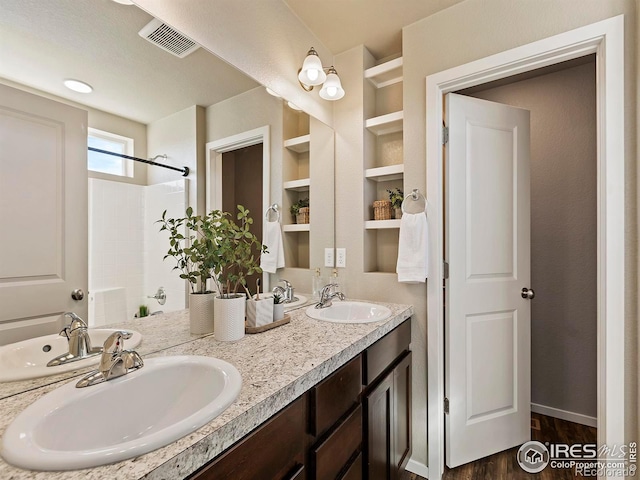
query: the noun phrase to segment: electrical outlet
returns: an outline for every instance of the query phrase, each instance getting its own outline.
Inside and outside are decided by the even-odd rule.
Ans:
[[[334,267],[334,249],[332,248],[325,248],[324,259],[324,266],[327,267]]]
[[[337,248],[336,251],[336,267],[345,268],[346,266],[346,248]]]

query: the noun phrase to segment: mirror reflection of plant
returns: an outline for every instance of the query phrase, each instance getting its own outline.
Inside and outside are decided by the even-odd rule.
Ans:
[[[264,254],[268,250],[250,230],[253,220],[249,215],[249,210],[238,204],[238,212],[236,216],[238,223],[233,220],[230,213],[223,213],[217,225],[216,252],[220,260],[218,269],[214,278],[221,296],[228,299],[236,295],[241,285],[245,289],[247,277],[255,273],[262,273],[259,263],[259,257],[254,256],[254,247]]]
[[[295,216],[299,213],[300,208],[309,207],[309,198],[307,197],[308,198],[303,198],[292,204],[290,208],[290,213]]]
[[[187,280],[190,286],[191,293],[211,293],[206,287],[208,279],[213,278],[220,269],[221,260],[217,252],[216,240],[217,234],[217,225],[223,217],[223,213],[216,209],[203,216],[193,214],[193,209],[189,207],[185,211],[186,216],[179,218],[166,218],[166,210],[162,213],[162,218],[156,222],[161,224],[160,231],[168,231],[169,235],[170,247],[163,260],[172,257],[177,261],[172,270],[181,270],[180,278]],[[188,232],[185,237],[185,226]]]

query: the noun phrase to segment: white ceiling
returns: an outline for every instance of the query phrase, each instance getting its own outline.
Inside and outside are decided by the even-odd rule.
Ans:
[[[147,124],[153,121],[194,105],[209,106],[258,86],[255,81],[202,48],[183,59],[173,56],[138,36],[138,31],[153,18],[137,7],[122,5],[111,0],[0,0],[0,77],[92,107]],[[363,43],[379,59],[401,52],[401,28],[462,0],[269,0],[284,1],[326,47],[336,54]],[[88,94],[73,93],[61,84],[64,78],[74,78],[85,81],[94,87],[94,93]]]
[[[194,105],[208,106],[258,86],[256,82],[203,49],[181,59],[161,49],[138,36],[138,31],[153,18],[135,6],[122,5],[109,0],[0,0],[0,77],[96,108],[147,124],[153,121]],[[64,87],[61,82],[66,78],[77,78],[95,87],[92,94],[74,93]]]
[[[464,0],[284,0],[292,10],[334,55],[361,44],[366,46],[375,58],[379,60],[402,52],[401,37],[402,28]]]

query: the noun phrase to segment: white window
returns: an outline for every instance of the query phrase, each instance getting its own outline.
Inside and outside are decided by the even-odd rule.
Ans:
[[[92,171],[104,173],[119,176],[133,177],[133,161],[128,159],[107,154],[96,152],[88,150],[88,169]],[[133,139],[119,135],[99,130],[92,128],[88,128],[88,147],[91,147],[111,152],[133,156],[133,149],[134,143]]]

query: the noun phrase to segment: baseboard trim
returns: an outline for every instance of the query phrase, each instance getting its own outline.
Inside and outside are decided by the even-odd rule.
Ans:
[[[564,420],[573,422],[588,426],[597,428],[597,418],[584,415],[538,404],[532,403],[531,408],[532,412],[557,418]]]
[[[429,471],[427,466],[422,463],[412,460],[414,459],[409,459],[409,460],[406,466],[406,470],[410,472],[418,475],[425,478],[429,479]]]

